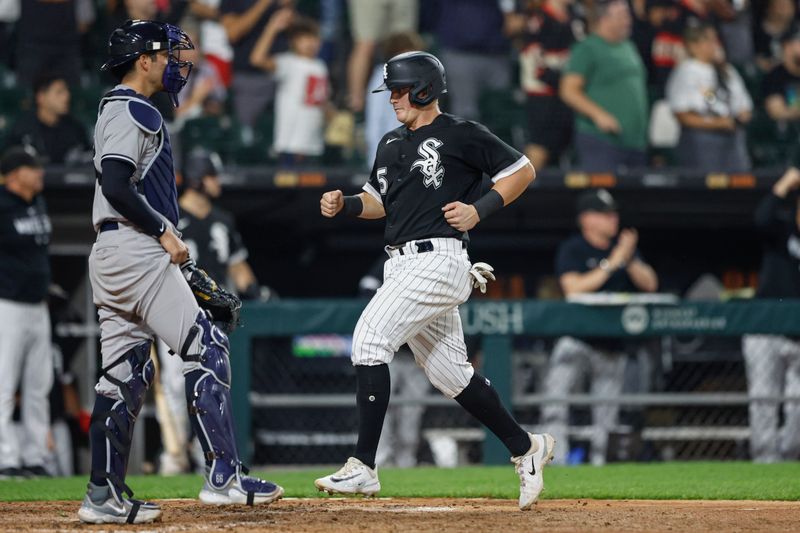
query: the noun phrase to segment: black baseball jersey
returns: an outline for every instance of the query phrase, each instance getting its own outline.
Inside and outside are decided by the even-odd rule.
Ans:
[[[247,260],[248,252],[243,243],[241,236],[235,226],[233,216],[229,213],[213,206],[210,212],[204,219],[198,218],[182,209],[177,229],[182,233],[182,240],[186,243],[192,257],[200,268],[204,269],[211,277],[221,285],[225,285],[228,277],[228,266]]]
[[[0,299],[29,303],[37,303],[45,300],[50,280],[50,269],[48,251],[51,229],[51,223],[47,214],[44,200],[41,195],[37,196],[29,203],[0,184]]]
[[[760,202],[754,216],[756,226],[761,232],[763,239],[763,255],[756,298],[800,298],[800,229],[797,222],[797,198],[793,195],[787,199],[779,197],[769,192]]]
[[[437,115],[431,124],[412,130],[402,126],[386,134],[380,141],[372,171],[364,190],[382,204],[386,213],[385,242],[389,245],[396,245],[417,239],[447,237],[468,240],[468,235],[450,226],[445,219],[442,207],[451,202],[457,201],[470,204],[479,198],[483,174],[488,175],[495,182],[512,174],[528,163],[527,157],[505,143],[480,124],[448,114]]]

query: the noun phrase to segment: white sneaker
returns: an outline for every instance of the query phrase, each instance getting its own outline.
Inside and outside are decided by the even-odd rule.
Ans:
[[[372,496],[378,493],[381,488],[377,473],[377,469],[373,470],[356,458],[350,457],[342,468],[333,474],[319,479],[315,480],[315,485],[318,490],[327,492],[329,494],[339,493],[340,494],[363,494],[367,496]]]
[[[271,503],[280,499],[284,493],[284,489],[277,484],[243,474],[241,464],[225,486],[219,487],[214,486],[209,482],[210,470],[206,467],[206,477],[204,485],[199,494],[199,500],[203,503],[213,505],[244,504],[250,506]]]
[[[552,460],[556,440],[549,434],[528,434],[533,445],[525,455],[511,458],[511,462],[515,463],[515,469],[520,479],[520,487],[519,506],[520,510],[528,510],[537,500],[544,487],[542,472],[544,466]],[[534,448],[534,442],[538,445],[535,452],[530,451]]]
[[[123,498],[121,503],[112,498],[100,503],[93,502],[87,494],[78,512],[78,516],[81,522],[99,524],[109,523],[114,524],[135,524],[150,523],[160,519],[162,512],[161,508],[156,504],[133,499]]]

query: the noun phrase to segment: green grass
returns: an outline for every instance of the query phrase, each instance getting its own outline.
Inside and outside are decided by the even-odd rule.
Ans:
[[[800,500],[800,463],[761,465],[739,462],[692,462],[688,463],[622,464],[597,468],[589,466],[567,467],[548,467],[545,471],[546,489],[543,498],[648,499],[721,499]],[[380,470],[383,497],[483,497],[515,499],[518,495],[518,482],[512,466],[500,467],[466,467],[454,469],[422,468],[408,470],[390,469]],[[87,480],[83,477],[0,482],[0,501],[77,500],[82,499]],[[202,483],[199,476],[184,476],[165,478],[154,476],[130,476],[127,481],[138,497],[151,499],[174,498],[195,498]],[[288,470],[274,469],[262,474],[285,487],[287,497],[316,497],[318,493],[313,485],[314,478],[330,473],[330,470]]]

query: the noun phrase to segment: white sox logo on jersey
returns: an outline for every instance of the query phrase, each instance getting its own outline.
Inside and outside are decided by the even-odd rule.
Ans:
[[[431,137],[419,144],[418,153],[421,157],[412,164],[411,169],[419,167],[420,171],[424,177],[423,182],[426,188],[432,185],[437,189],[442,186],[445,170],[441,164],[441,158],[437,149],[443,145],[442,141]]]

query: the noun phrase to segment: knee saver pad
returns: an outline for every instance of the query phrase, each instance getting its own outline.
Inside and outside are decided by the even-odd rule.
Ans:
[[[229,342],[227,336],[213,324],[205,312],[201,311],[189,331],[181,349],[180,356],[184,361],[194,361],[199,363],[204,370],[212,375],[214,379],[224,386],[229,387],[231,374],[229,356]]]
[[[240,466],[240,462],[236,445],[234,426],[232,416],[232,402],[228,385],[218,381],[212,372],[202,368],[186,374],[186,392],[191,424],[200,442],[206,457],[206,464],[209,468],[208,475],[208,482],[218,489],[224,487],[237,472]]]
[[[152,344],[151,340],[138,345],[126,352],[109,366],[102,369],[102,374],[108,381],[117,386],[118,392],[123,399],[128,411],[134,419],[138,416],[144,401],[144,395],[151,385],[155,374],[155,366],[150,356]],[[130,364],[131,373],[122,380],[115,378],[108,373],[110,369],[126,362]]]

